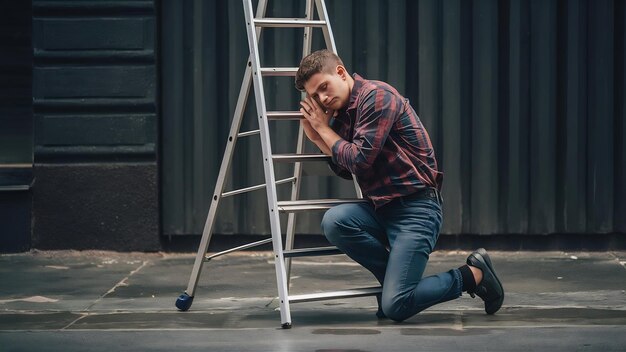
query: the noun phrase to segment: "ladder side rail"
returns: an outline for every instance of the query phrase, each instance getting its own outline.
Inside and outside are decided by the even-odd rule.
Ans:
[[[300,198],[299,197],[302,182],[302,163],[296,162],[294,165],[294,174],[295,182],[292,183],[292,187],[290,200],[294,201]],[[296,213],[289,213],[288,217],[285,250],[292,250],[294,245],[296,226]],[[313,27],[304,27],[303,42],[303,57],[307,56],[311,51]],[[306,139],[302,125],[299,122],[298,142],[297,140],[296,154],[303,154],[305,149]],[[312,20],[313,18],[315,9],[313,0],[306,0],[306,20]],[[286,258],[285,262],[287,279],[287,287],[289,288],[291,273],[291,258]],[[306,94],[302,93],[302,98],[305,98]]]
[[[252,69],[250,65],[251,62],[249,57],[240,90],[226,147],[219,171],[214,194],[205,223],[201,240],[195,259],[194,264],[187,288],[185,292],[190,298],[194,296],[198,281],[202,268],[206,253],[208,249],[219,204],[224,190],[226,175],[229,171],[237,139],[244,113],[252,82]],[[266,10],[266,0],[260,0],[257,8],[257,12],[263,15]],[[261,27],[256,30],[256,36],[261,36]]]
[[[202,268],[204,258],[208,249],[215,221],[218,208],[226,183],[226,176],[229,171],[231,165],[238,132],[243,118],[245,105],[250,89],[252,81],[251,76],[252,71],[249,66],[245,72],[244,77],[236,107],[234,116],[225,152],[222,160],[208,214],[204,227],[201,242],[196,256],[189,283],[186,292],[190,296],[194,296],[195,291]]]
[[[328,49],[337,54],[337,51],[332,30],[329,19],[328,20],[328,15],[325,3],[323,0],[315,0],[316,5],[317,9],[318,15],[321,21],[325,21],[327,26],[322,27],[322,29],[327,49]]]
[[[362,200],[363,196],[362,191],[359,185],[358,186],[358,181],[356,177],[356,175],[352,174],[352,177],[355,188],[356,196],[357,198],[361,198]]]
[[[311,27],[307,27],[304,29],[303,44],[303,50],[302,52],[304,57],[311,53],[312,38],[313,28]],[[314,4],[313,0],[306,0],[306,15],[305,13],[307,19],[312,20],[314,16],[314,10],[315,12]],[[303,98],[305,95],[303,93]],[[327,27],[323,26],[322,28]]]
[[[318,14],[321,20],[326,22],[326,26],[322,27],[322,29],[327,48],[336,54],[338,54],[336,47],[332,30],[330,23],[328,14],[326,6],[324,0],[315,0]],[[362,189],[359,187],[356,175],[353,174],[352,176],[355,188],[357,198],[363,198]]]
[[[252,67],[252,78],[255,90],[256,106],[260,131],[261,129],[261,143],[264,162],[263,161],[265,175],[268,207],[272,237],[272,241],[275,258],[275,265],[278,291],[280,303],[281,324],[285,328],[291,327],[291,320],[287,288],[280,224],[279,212],[277,206],[277,196],[275,184],[275,179],[271,148],[271,144],[267,119],[266,112],[265,96],[260,66],[260,59],[258,45],[258,40],[253,19],[254,15],[251,0],[242,0],[244,7],[249,48]],[[258,14],[257,18],[261,18],[263,14]]]
[[[290,250],[294,248],[296,225],[296,221],[297,213],[288,213],[287,227],[285,249]],[[294,177],[295,179],[292,185],[290,200],[294,201],[298,199],[302,182],[302,162],[296,162],[294,165]],[[303,127],[299,124],[298,140],[298,144],[296,149],[296,153],[301,154],[304,150],[305,143]],[[287,287],[289,288],[291,273],[291,258],[285,258]]]

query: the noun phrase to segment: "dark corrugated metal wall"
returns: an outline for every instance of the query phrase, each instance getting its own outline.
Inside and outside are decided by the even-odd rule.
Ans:
[[[445,215],[443,233],[514,234],[626,232],[626,156],[624,112],[624,1],[514,1],[477,0],[363,1],[328,0],[327,4],[339,53],[349,69],[370,78],[388,81],[409,97],[431,135],[444,173]],[[248,54],[241,1],[162,1],[163,145],[163,234],[196,234],[201,233]],[[268,233],[264,191],[224,201],[216,233]],[[299,62],[301,30],[268,30],[263,34],[262,64],[291,66]],[[241,141],[230,187],[240,187],[263,182],[258,140]],[[295,109],[299,96],[289,79],[281,78],[265,82],[269,108]],[[352,195],[349,183],[326,177],[306,177],[303,198]],[[275,150],[285,152],[295,145],[296,123],[273,125]],[[267,16],[287,17],[303,15],[304,1],[270,1]],[[318,233],[321,214],[299,216],[299,233]],[[249,106],[245,129],[254,129],[253,104]],[[317,47],[321,46],[321,33],[315,33]],[[280,167],[279,172],[287,176],[288,170]],[[287,189],[278,195],[287,198]]]

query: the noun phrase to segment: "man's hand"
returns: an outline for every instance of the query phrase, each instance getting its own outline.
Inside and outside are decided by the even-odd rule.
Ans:
[[[308,96],[304,100],[300,102],[301,107],[300,111],[313,129],[318,132],[322,129],[330,127],[329,126],[330,117],[335,113],[331,110],[327,110],[323,107],[322,107],[318,101]]]
[[[332,147],[337,141],[342,139],[329,126],[330,117],[334,115],[335,111],[331,110],[327,110],[316,100],[308,96],[300,103],[302,107],[300,111],[306,119],[301,121],[305,132],[308,138],[312,140],[320,149],[325,155],[332,155]]]

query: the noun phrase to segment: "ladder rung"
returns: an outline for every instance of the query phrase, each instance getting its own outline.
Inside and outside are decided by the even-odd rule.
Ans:
[[[326,21],[318,20],[309,20],[305,18],[264,18],[262,19],[254,19],[254,22],[257,27],[268,27],[283,28],[290,27],[294,28],[311,27],[324,27],[327,23]]]
[[[259,134],[260,132],[260,130],[252,130],[250,131],[249,131],[238,133],[238,138],[241,137],[245,137]]]
[[[298,68],[299,67],[263,67],[265,68],[261,68],[261,74],[264,76],[294,76],[294,78],[297,72]]]
[[[279,211],[284,212],[295,212],[317,210],[324,210],[329,209],[336,205],[350,203],[358,203],[369,202],[365,199],[320,199],[316,200],[308,200],[286,201],[281,201],[277,202]]]
[[[30,186],[28,185],[9,185],[5,186],[0,186],[0,192],[7,191],[7,192],[12,191],[26,191],[30,189]]]
[[[268,110],[267,115],[268,120],[299,120],[304,118],[301,112],[297,111],[273,111],[269,112]]]
[[[315,153],[308,154],[276,154],[272,156],[272,160],[279,162],[296,162],[317,161],[330,161],[331,157],[327,155],[323,154]]]
[[[285,258],[294,257],[305,257],[314,256],[335,255],[344,253],[334,246],[329,246],[327,247],[303,248],[298,249],[286,250],[283,253]]]
[[[382,292],[382,287],[371,287],[367,288],[352,289],[340,291],[327,292],[308,294],[297,295],[289,296],[289,303],[295,303],[317,301],[334,299],[351,298],[369,296],[375,295]]]
[[[226,250],[210,255],[205,255],[205,261],[208,261],[216,257],[218,257],[229,253],[259,246],[272,242],[272,238],[267,238],[269,239],[266,239],[243,245]]]
[[[222,197],[223,198],[239,194],[253,191],[262,189],[266,187],[266,184],[262,184],[258,185],[252,186],[245,188],[239,189],[227,192],[223,192]],[[287,178],[276,181],[276,185],[278,185],[292,182],[296,180],[296,178],[294,177],[290,177],[288,178]]]

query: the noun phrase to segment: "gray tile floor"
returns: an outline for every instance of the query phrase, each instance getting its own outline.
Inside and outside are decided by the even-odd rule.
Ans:
[[[375,299],[371,297],[295,304],[290,308],[294,327],[289,330],[280,329],[280,316],[277,307],[273,257],[269,252],[243,252],[217,258],[205,265],[193,305],[188,312],[178,312],[174,305],[177,296],[186,288],[195,254],[136,253],[56,251],[52,252],[36,252],[0,256],[0,351],[394,351],[422,350],[429,351],[524,351],[533,350],[566,351],[626,351],[626,252],[598,252],[576,253],[550,252],[490,252],[495,266],[505,286],[506,298],[502,310],[493,316],[484,315],[480,301],[466,296],[431,308],[402,323],[375,319]],[[373,276],[344,256],[294,259],[290,292],[296,294],[374,285]],[[433,273],[459,266],[464,262],[467,252],[436,252],[431,257],[427,272]]]

